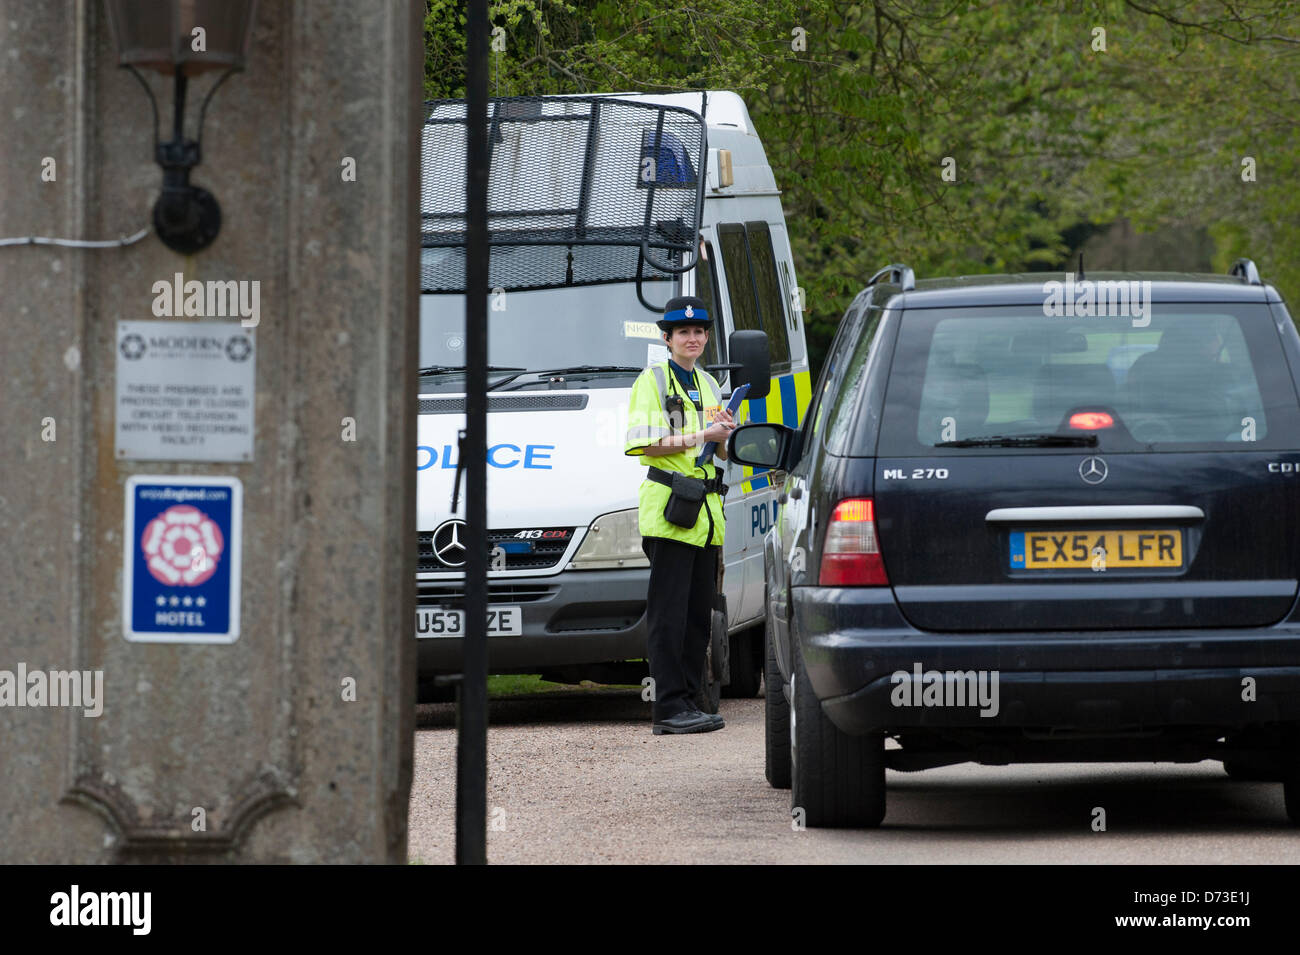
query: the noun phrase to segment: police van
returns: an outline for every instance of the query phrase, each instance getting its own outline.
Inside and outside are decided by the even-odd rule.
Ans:
[[[645,658],[648,567],[637,529],[638,488],[646,473],[641,459],[623,454],[631,385],[647,364],[669,358],[656,322],[667,299],[689,293],[706,301],[713,328],[702,364],[721,382],[725,402],[745,375],[756,376],[737,422],[779,422],[797,429],[810,400],[810,382],[801,303],[779,191],[744,102],[731,91],[684,94],[623,94],[495,99],[489,105],[488,494],[490,673],[539,673],[554,680],[638,683]],[[460,672],[464,629],[464,493],[457,490],[458,439],[465,425],[464,249],[465,103],[461,100],[429,103],[423,145],[421,304],[419,356],[417,638],[421,700],[440,698],[435,677]],[[763,539],[778,514],[772,474],[726,464],[725,612],[716,613],[705,677],[712,710],[722,684],[730,695],[756,695],[762,672],[764,601]],[[765,341],[764,361],[741,357],[743,339]]]

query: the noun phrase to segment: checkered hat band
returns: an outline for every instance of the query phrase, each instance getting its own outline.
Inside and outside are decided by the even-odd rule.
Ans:
[[[709,319],[707,309],[697,307],[692,309],[692,314],[688,316],[685,309],[679,309],[664,313],[662,321],[675,323],[680,322],[695,322],[702,325],[709,325]]]

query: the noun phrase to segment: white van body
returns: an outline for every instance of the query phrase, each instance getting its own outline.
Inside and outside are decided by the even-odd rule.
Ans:
[[[646,473],[642,458],[623,453],[632,374],[539,376],[527,372],[489,393],[487,433],[488,454],[489,600],[489,671],[563,673],[572,681],[584,667],[645,657],[648,567],[635,532],[638,488]],[[710,259],[672,281],[646,283],[646,297],[658,305],[677,294],[707,294],[698,272],[707,267],[714,287],[714,347],[737,328],[736,295],[750,295],[775,343],[769,396],[743,404],[739,422],[768,420],[798,428],[809,401],[810,385],[800,298],[778,189],[743,100],[731,91],[704,94],[615,94],[611,97],[688,108],[706,118],[708,155],[700,239]],[[634,283],[510,292],[489,296],[489,365],[533,370],[607,363],[644,365],[669,357],[652,313],[638,302]],[[463,374],[422,376],[418,425],[418,655],[421,681],[461,670],[461,622],[445,611],[463,594],[463,574],[455,565],[465,503],[463,486],[456,512],[451,510],[459,431],[465,427]],[[769,477],[727,463],[725,582],[732,658],[747,653],[760,672],[764,605],[763,538],[776,519],[777,505]],[[462,295],[421,295],[420,367],[463,364],[464,299]],[[584,544],[613,536],[624,544],[613,559],[583,560]],[[490,371],[489,384],[504,381],[516,372]],[[757,278],[734,264],[759,261]],[[732,184],[722,186],[727,157],[729,153]],[[733,388],[723,380],[724,401]]]

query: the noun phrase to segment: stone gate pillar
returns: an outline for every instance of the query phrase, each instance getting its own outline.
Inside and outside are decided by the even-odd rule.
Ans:
[[[248,861],[405,863],[414,702],[415,417],[423,3],[259,3],[245,71],[228,79],[210,102],[193,180],[217,196],[224,221],[213,245],[193,255],[179,255],[152,234],[120,248],[0,245],[0,841],[2,862]],[[118,62],[101,0],[0,0],[0,237],[119,238],[145,229],[161,186],[148,99]],[[200,103],[216,73],[191,81],[186,133],[193,138]],[[168,139],[172,84],[146,72]]]

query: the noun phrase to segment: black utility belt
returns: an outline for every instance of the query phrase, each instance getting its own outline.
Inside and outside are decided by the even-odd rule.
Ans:
[[[686,528],[694,528],[707,493],[717,493],[725,496],[727,489],[719,474],[711,479],[703,479],[650,466],[648,470],[648,479],[671,488],[671,493],[665,507],[663,516],[669,523]]]
[[[673,488],[674,482],[689,481],[702,485],[705,493],[716,493],[725,496],[729,488],[723,481],[720,473],[711,479],[697,478],[677,472],[669,471],[652,466],[648,466],[648,479],[655,482]]]

